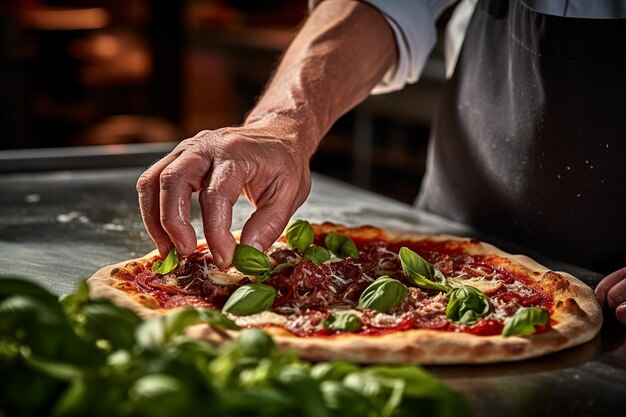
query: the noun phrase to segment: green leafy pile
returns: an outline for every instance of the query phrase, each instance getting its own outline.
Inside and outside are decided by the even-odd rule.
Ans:
[[[347,362],[325,362],[313,364],[301,360],[293,353],[280,353],[270,336],[258,329],[243,330],[235,340],[218,347],[184,336],[185,327],[203,321],[219,331],[237,328],[234,323],[217,311],[205,309],[184,309],[155,319],[143,321],[131,311],[101,299],[91,299],[85,284],[61,300],[39,286],[25,280],[0,278],[0,374],[2,378],[0,394],[0,416],[224,416],[436,416],[468,416],[469,411],[462,397],[416,366],[377,366],[363,367]]]

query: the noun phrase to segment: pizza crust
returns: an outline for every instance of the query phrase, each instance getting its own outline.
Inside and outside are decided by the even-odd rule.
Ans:
[[[556,322],[547,332],[526,336],[477,336],[469,333],[442,331],[426,329],[414,329],[380,335],[339,334],[335,336],[309,337],[299,337],[278,326],[265,327],[282,350],[297,350],[302,357],[311,360],[345,360],[362,363],[472,364],[522,360],[558,351],[587,342],[596,336],[602,326],[602,313],[592,289],[568,273],[552,271],[524,255],[512,255],[484,242],[442,234],[434,235],[394,233],[370,226],[352,228],[328,223],[314,226],[316,234],[334,231],[356,238],[378,238],[390,241],[421,240],[425,239],[459,245],[470,255],[496,256],[505,259],[508,267],[524,274],[554,296],[554,307],[550,317]],[[143,318],[156,317],[168,311],[158,307],[150,296],[130,294],[115,286],[118,281],[110,275],[115,268],[124,268],[131,260],[102,268],[87,281],[93,296],[110,298],[117,304],[134,310]],[[198,324],[188,329],[188,335],[215,343],[220,343],[233,336],[233,332],[216,332],[207,325]],[[154,252],[132,261],[143,262],[158,254]]]

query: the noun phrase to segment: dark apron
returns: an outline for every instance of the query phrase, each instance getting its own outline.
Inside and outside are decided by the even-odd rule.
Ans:
[[[526,246],[558,259],[603,272],[626,266],[626,19],[592,19],[568,18],[539,14],[519,1],[491,0],[478,3],[467,32],[455,72],[444,93],[441,109],[435,122],[429,152],[428,168],[417,203],[419,207],[473,226],[480,230]]]

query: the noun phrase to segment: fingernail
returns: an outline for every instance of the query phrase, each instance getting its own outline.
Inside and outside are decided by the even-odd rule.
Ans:
[[[224,267],[224,260],[222,256],[216,253],[213,254],[214,263],[220,267]]]
[[[260,251],[264,251],[262,250],[264,249],[261,243],[255,240],[255,241],[252,242],[251,246]]]

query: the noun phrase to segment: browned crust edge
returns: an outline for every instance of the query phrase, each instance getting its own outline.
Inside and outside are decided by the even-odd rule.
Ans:
[[[298,351],[301,357],[311,360],[334,360],[341,359],[362,363],[474,364],[522,360],[558,351],[587,342],[597,336],[602,324],[602,311],[591,288],[568,273],[552,271],[524,255],[512,255],[484,242],[443,234],[394,233],[372,226],[349,227],[328,223],[314,226],[317,233],[340,232],[353,237],[386,239],[391,241],[414,240],[453,241],[463,245],[469,255],[494,255],[508,259],[516,269],[527,272],[527,276],[536,282],[545,290],[552,292],[555,304],[552,317],[557,323],[545,333],[535,335],[504,338],[500,336],[476,336],[471,334],[419,329],[376,336],[366,336],[355,334],[345,334],[329,337],[300,337],[292,335],[281,327],[270,327],[266,329],[273,336],[281,349]],[[168,311],[160,308],[150,308],[137,298],[111,286],[114,281],[111,277],[111,270],[125,266],[131,260],[99,269],[88,281],[92,296],[109,298],[118,304],[136,311],[143,318],[156,317]],[[205,325],[191,326],[188,332],[190,336],[220,343],[221,337]],[[142,261],[158,254],[154,251],[134,261]]]

